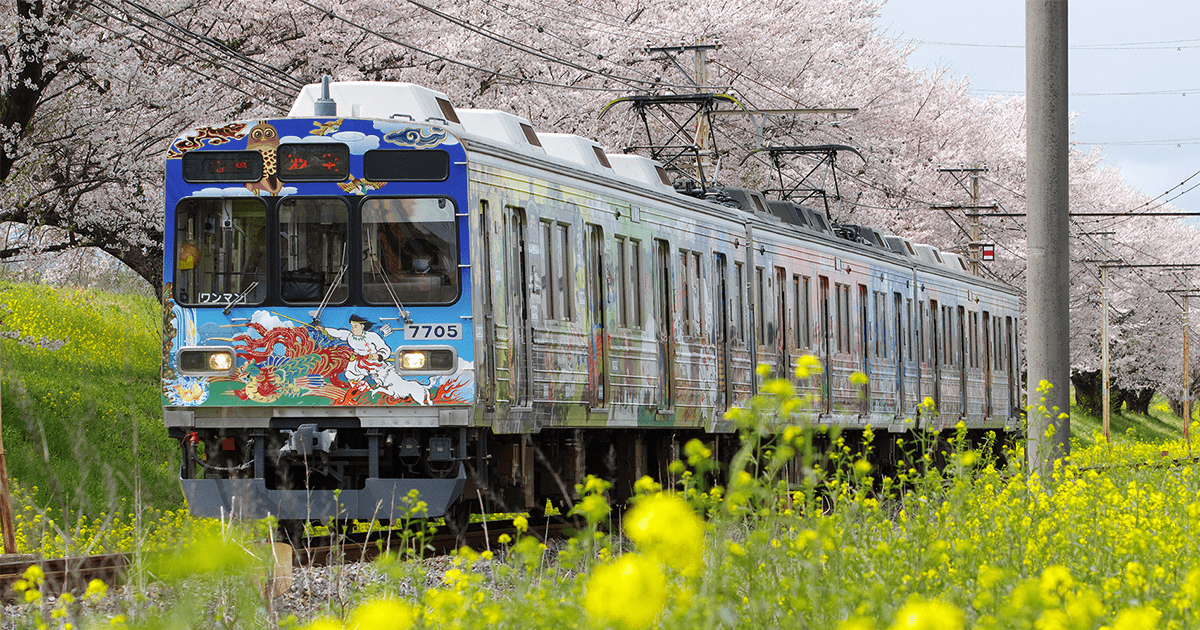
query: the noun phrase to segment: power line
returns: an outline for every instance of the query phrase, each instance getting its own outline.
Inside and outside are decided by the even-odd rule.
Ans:
[[[423,4],[415,0],[408,0],[409,3],[462,28],[524,53],[552,63],[556,63],[589,74],[602,76],[631,85],[644,85],[648,84],[653,87],[655,82],[615,75],[577,64],[537,50],[498,34]]]
[[[586,91],[612,93],[623,93],[627,91],[612,88],[594,87],[578,85],[568,85],[526,77],[522,77],[482,67],[421,48],[368,27],[358,24],[351,20],[342,16],[331,10],[322,8],[305,0],[298,0],[303,4],[330,17],[376,37],[441,61],[494,76],[511,80],[517,83],[539,85],[564,89]],[[598,76],[608,76],[602,74]]]

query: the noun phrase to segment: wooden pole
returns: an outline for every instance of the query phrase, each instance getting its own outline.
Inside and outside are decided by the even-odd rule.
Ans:
[[[2,421],[0,421],[0,530],[2,530],[4,554],[17,554],[14,524],[14,517],[10,497],[10,492],[6,467],[2,433]],[[0,369],[0,376],[2,376],[2,369]]]

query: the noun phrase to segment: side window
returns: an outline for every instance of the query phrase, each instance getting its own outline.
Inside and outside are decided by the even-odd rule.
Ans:
[[[630,324],[629,309],[629,286],[632,280],[628,274],[628,263],[627,240],[625,236],[615,235],[614,239],[615,259],[615,276],[616,290],[614,294],[615,308],[617,319],[617,325],[624,328],[628,328]]]
[[[540,223],[540,233],[542,244],[542,274],[541,283],[543,292],[542,299],[542,311],[543,319],[548,321],[559,319],[558,293],[556,284],[557,276],[554,269],[556,261],[556,251],[554,236],[554,221],[543,219]]]
[[[766,306],[768,302],[766,294],[766,276],[764,267],[755,267],[755,301],[756,317],[757,323],[755,344],[762,345],[766,343],[766,331],[767,313]]]
[[[740,261],[735,261],[734,265],[735,269],[735,276],[734,280],[735,286],[735,307],[736,311],[735,318],[737,325],[736,339],[740,342],[746,342],[746,323],[745,319],[746,315],[746,281],[744,263]]]
[[[641,251],[641,240],[630,238],[629,243],[629,324],[630,328],[642,329],[644,320],[643,293],[642,291],[644,278]]]

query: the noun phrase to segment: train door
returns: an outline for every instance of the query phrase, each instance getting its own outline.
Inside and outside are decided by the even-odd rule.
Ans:
[[[819,276],[820,304],[820,359],[824,368],[822,372],[822,394],[821,411],[825,414],[832,413],[831,351],[833,331],[830,308],[830,285],[829,278],[825,276]]]
[[[658,378],[656,399],[659,410],[673,410],[674,392],[674,326],[672,296],[673,284],[671,280],[671,251],[667,240],[654,239],[655,296],[654,301],[658,355]]]
[[[530,352],[531,332],[530,328],[529,289],[526,261],[526,219],[524,209],[510,206],[507,212],[505,273],[509,311],[510,335],[510,405],[517,407],[527,407],[531,405]]]
[[[896,342],[893,346],[895,362],[896,384],[896,408],[898,413],[902,413],[906,407],[905,382],[905,344],[909,337],[908,332],[904,327],[904,322],[902,318],[902,313],[904,298],[900,292],[894,292],[894,331],[893,338]]]
[[[777,357],[776,374],[777,378],[790,378],[790,359],[788,351],[788,338],[786,320],[787,307],[786,296],[786,270],[781,267],[775,267],[775,286],[776,294],[774,351]]]
[[[487,410],[494,410],[496,397],[495,315],[495,298],[494,291],[497,284],[491,275],[494,269],[492,265],[492,233],[489,222],[490,218],[487,200],[480,200],[479,231],[481,235],[482,258],[487,271],[482,275],[483,349],[482,354],[484,367],[480,372],[483,382],[483,386],[480,392],[481,401]]]
[[[939,333],[939,321],[940,313],[938,301],[930,300],[927,315],[927,331],[930,359],[929,364],[932,374],[932,394],[935,410],[941,410],[941,377],[942,337]]]
[[[982,339],[983,361],[985,392],[985,401],[984,414],[985,418],[991,418],[993,411],[992,407],[993,365],[993,351],[992,347],[993,343],[991,331],[992,326],[990,315],[986,310],[982,314]]]
[[[868,288],[864,285],[859,284],[859,337],[861,353],[860,362],[860,371],[868,377],[868,381],[861,386],[860,398],[861,402],[861,411],[865,413],[869,412],[871,404],[870,396],[871,388],[869,379],[873,376],[870,369],[869,334],[870,327],[869,316]]]
[[[727,281],[727,261],[724,254],[715,253],[715,290],[714,301],[716,320],[715,340],[717,348],[718,383],[717,390],[717,408],[723,410],[728,408],[731,397],[730,385],[728,376],[729,370],[729,340],[728,336],[730,324],[729,311],[729,301]]]
[[[589,339],[589,383],[592,394],[590,402],[594,408],[604,408],[606,401],[607,361],[606,306],[606,278],[603,251],[604,242],[602,227],[588,224],[585,234],[585,243],[586,285],[589,315],[590,334]]]

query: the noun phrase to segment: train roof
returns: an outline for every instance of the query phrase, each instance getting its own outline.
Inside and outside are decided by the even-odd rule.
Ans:
[[[717,204],[738,208],[751,216],[766,217],[802,232],[846,241],[887,254],[960,275],[972,275],[963,257],[865,226],[831,224],[823,213],[787,200],[769,200],[759,191],[734,187],[719,187],[696,194],[678,190],[671,184],[661,164],[639,155],[607,154],[601,145],[590,139],[571,134],[537,132],[529,120],[503,111],[486,109],[468,109],[456,110],[446,94],[412,83],[363,81],[329,83],[329,96],[335,103],[336,116],[390,120],[405,120],[442,126],[456,134],[506,147],[511,151],[568,164],[578,170],[605,178],[624,180],[657,193],[702,199]],[[312,117],[323,88],[321,84],[309,84],[301,89],[289,113],[289,117]]]

